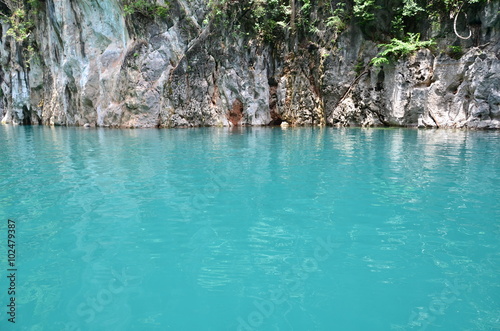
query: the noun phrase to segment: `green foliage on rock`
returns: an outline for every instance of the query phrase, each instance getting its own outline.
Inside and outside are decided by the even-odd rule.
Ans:
[[[348,10],[345,2],[338,2],[335,6],[331,13],[332,15],[327,19],[326,23],[326,27],[334,29],[341,31],[345,29],[351,17],[351,15]]]
[[[458,59],[463,55],[463,51],[462,47],[458,45],[459,46],[450,45],[447,50],[446,52],[448,55],[449,56],[454,59]]]
[[[36,17],[43,4],[38,0],[1,0],[4,6],[2,11],[0,11],[0,19],[9,26],[5,34],[15,41],[14,49],[19,50],[22,55],[24,65],[29,66],[32,59],[36,54],[36,43],[32,35],[32,33],[35,28]]]
[[[353,15],[362,26],[366,26],[365,32],[373,39],[383,40],[390,36],[390,43],[379,44],[382,50],[376,57],[371,60],[371,64],[378,66],[414,52],[419,49],[428,47],[434,44],[433,41],[421,41],[419,32],[421,32],[422,22],[427,22],[430,24],[455,17],[463,10],[474,4],[490,0],[434,0],[430,1],[418,0],[393,0],[389,2],[380,0],[353,0],[353,5],[352,9]],[[452,52],[456,57],[461,52]]]
[[[285,37],[298,36],[299,39],[317,38],[316,43],[325,36],[336,39],[348,27],[358,23],[367,38],[379,41],[392,41],[384,45],[385,51],[405,46],[409,49],[414,46],[422,47],[427,42],[411,39],[422,32],[420,22],[426,20],[430,23],[446,20],[450,16],[455,16],[470,5],[491,0],[325,0],[318,1],[307,0],[205,0],[206,17],[204,21],[205,26],[210,23],[227,30],[227,35],[255,38],[270,44],[285,41]],[[8,25],[7,35],[20,44],[28,40],[35,26],[37,14],[47,2],[40,0],[1,0],[3,11],[0,16]],[[125,16],[138,14],[145,17],[167,17],[171,12],[171,1],[151,0],[120,0]],[[371,63],[380,63],[390,58],[381,54]],[[398,51],[390,52],[392,57],[396,56]]]
[[[2,3],[8,8],[8,12],[0,12],[0,19],[8,23],[9,27],[7,31],[7,35],[12,37],[17,43],[22,43],[28,39],[35,24],[34,19],[40,9],[41,5],[39,0],[30,0],[26,1],[20,0],[6,0]]]
[[[33,26],[33,21],[26,19],[27,14],[24,8],[16,8],[10,17],[8,17],[8,22],[10,23],[10,27],[7,31],[7,35],[12,37],[18,42],[22,42],[28,38],[30,34],[31,30]]]
[[[371,64],[378,66],[384,64],[389,63],[391,59],[397,59],[418,51],[420,49],[429,47],[435,44],[435,42],[431,40],[429,41],[420,41],[420,34],[416,33],[408,33],[408,37],[403,40],[393,38],[390,43],[386,44],[381,44],[378,46],[384,48],[376,57],[371,60]]]
[[[288,28],[289,20],[289,15],[290,9],[287,5],[287,1],[275,0],[271,0],[267,1],[253,1],[253,7],[249,10],[251,11],[250,16],[255,22],[253,31],[264,40],[271,42],[277,37],[282,36],[284,31]]]
[[[124,13],[127,15],[130,15],[138,13],[144,16],[162,17],[163,18],[168,16],[170,7],[169,2],[164,5],[157,4],[155,1],[139,0],[122,0]]]
[[[354,0],[353,13],[356,18],[360,19],[362,23],[365,23],[371,21],[375,19],[375,11],[381,9],[382,7],[378,5],[376,5],[376,1],[374,0]]]
[[[359,23],[363,25],[378,20],[383,20],[387,19],[389,14],[390,30],[397,36],[402,37],[408,32],[415,32],[413,31],[408,31],[408,24],[410,23],[414,25],[420,21],[432,18],[436,19],[440,19],[444,17],[457,15],[461,10],[467,6],[482,2],[492,1],[490,0],[434,0],[430,1],[424,0],[394,0],[390,1],[374,0],[354,0],[350,1],[340,1],[340,3],[345,3],[349,8],[352,3],[352,13]],[[379,22],[381,25],[385,22]]]
[[[208,0],[208,6],[209,12],[204,22],[205,25],[211,22],[227,29],[232,29],[237,31],[241,34],[246,34],[263,40],[267,42],[272,42],[283,37],[285,31],[289,28],[290,18],[290,10],[289,1],[281,0],[254,0],[250,1],[238,0]]]

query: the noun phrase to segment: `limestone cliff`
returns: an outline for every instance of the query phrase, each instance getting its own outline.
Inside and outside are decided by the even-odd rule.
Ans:
[[[330,29],[324,22],[326,17],[319,4],[311,12],[318,23],[314,31],[299,36],[290,29],[281,41],[271,43],[209,19],[209,9],[205,0],[169,0],[169,13],[164,17],[150,16],[139,13],[126,14],[122,0],[48,0],[41,1],[30,37],[32,48],[28,50],[7,33],[11,23],[4,19],[0,31],[0,116],[4,123],[62,125],[85,125],[111,127],[166,127],[220,125],[264,125],[286,121],[295,125],[379,126],[384,125],[441,127],[500,128],[500,32],[499,1],[490,1],[465,9],[458,26],[461,31],[470,31],[471,38],[463,41],[453,31],[453,19],[445,18],[440,25],[416,27],[428,38],[435,38],[437,45],[433,50],[425,49],[381,67],[370,66],[369,61],[379,52],[377,38],[370,35],[372,27],[349,24],[342,31]],[[446,51],[450,44],[462,50],[458,55]]]

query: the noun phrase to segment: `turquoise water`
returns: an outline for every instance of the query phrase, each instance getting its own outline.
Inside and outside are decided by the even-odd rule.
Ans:
[[[169,130],[96,130],[92,129],[0,126],[0,248],[1,330],[463,330],[500,330],[500,132],[390,129],[268,128],[216,128]],[[17,305],[15,329],[7,320],[7,219],[16,220],[16,301]]]

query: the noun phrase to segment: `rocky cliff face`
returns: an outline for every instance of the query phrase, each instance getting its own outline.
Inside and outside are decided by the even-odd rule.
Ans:
[[[169,14],[166,18],[144,16],[140,14],[125,15],[122,2],[118,0],[48,0],[43,2],[31,37],[37,45],[30,56],[7,33],[9,26],[5,21],[1,25],[0,56],[0,114],[3,123],[61,125],[85,125],[111,127],[165,127],[219,125],[265,125],[285,121],[297,125],[377,126],[390,125],[437,127],[500,128],[500,34],[499,1],[491,1],[470,12],[460,29],[471,28],[472,37],[467,40],[457,39],[451,22],[426,30],[428,37],[436,37],[438,44],[435,50],[422,50],[411,56],[380,67],[369,66],[369,62],[378,52],[377,45],[355,24],[338,35],[325,29],[310,37],[271,45],[237,32],[207,22],[207,0],[171,0]],[[444,51],[448,45],[461,46],[463,54],[450,54]]]

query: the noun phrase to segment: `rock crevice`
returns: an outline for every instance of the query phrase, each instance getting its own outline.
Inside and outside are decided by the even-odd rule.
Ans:
[[[463,41],[453,33],[453,23],[441,27],[437,48],[431,51],[426,49],[381,67],[373,67],[368,63],[378,52],[377,45],[367,37],[368,32],[350,24],[341,32],[318,32],[316,37],[290,36],[289,40],[270,44],[234,29],[226,29],[207,19],[209,10],[205,1],[171,1],[168,17],[146,17],[139,13],[127,16],[120,1],[49,0],[43,3],[36,20],[31,42],[36,51],[28,57],[22,49],[26,46],[7,35],[8,23],[2,22],[0,41],[0,116],[3,123],[116,127],[169,127],[192,126],[278,125],[285,121],[293,125],[452,127],[463,128],[500,128],[500,22],[498,1],[487,2],[474,15],[471,38]],[[457,55],[445,51],[449,45],[461,46],[464,52]],[[324,19],[318,11],[316,19]]]

